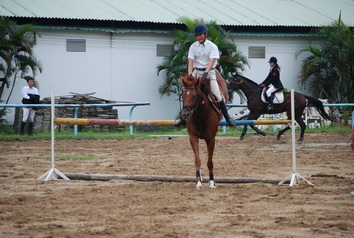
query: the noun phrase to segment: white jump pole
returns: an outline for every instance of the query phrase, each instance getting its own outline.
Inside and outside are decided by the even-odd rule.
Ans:
[[[58,170],[55,168],[54,157],[55,159],[54,152],[54,138],[55,140],[54,131],[54,127],[55,109],[54,105],[55,103],[54,94],[54,90],[52,87],[51,92],[51,154],[52,168],[42,175],[37,178],[46,181],[51,180],[55,180],[59,179],[59,177],[63,178],[65,180],[70,180],[70,179]]]
[[[283,183],[290,181],[289,184],[289,186],[299,185],[301,180],[305,181],[308,185],[315,186],[314,184],[307,180],[296,172],[296,153],[295,134],[295,106],[294,93],[294,89],[291,89],[291,118],[292,138],[292,168],[293,172],[285,179],[280,182],[279,181],[279,185],[288,185]]]

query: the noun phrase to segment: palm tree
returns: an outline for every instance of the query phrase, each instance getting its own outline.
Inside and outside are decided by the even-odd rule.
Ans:
[[[165,95],[170,96],[171,94],[175,94],[180,98],[182,94],[182,88],[179,82],[181,76],[187,73],[188,61],[188,52],[191,45],[195,42],[194,29],[196,25],[203,24],[207,27],[208,33],[208,39],[214,42],[218,46],[220,53],[219,63],[217,67],[224,79],[230,78],[232,74],[243,70],[248,63],[247,58],[240,53],[237,49],[237,47],[230,36],[228,31],[226,31],[213,21],[205,23],[201,20],[194,20],[184,17],[176,20],[186,26],[186,31],[182,30],[175,30],[176,39],[173,41],[172,48],[172,53],[164,58],[162,63],[157,66],[157,74],[164,72],[164,82],[159,88],[159,92],[161,96]],[[180,103],[180,110],[182,106]]]
[[[0,98],[2,98],[5,87],[9,88],[11,80],[12,78],[12,84],[10,93],[6,101],[7,104],[15,85],[18,73],[21,73],[21,78],[28,74],[32,74],[33,77],[42,70],[40,63],[34,55],[33,48],[36,44],[36,30],[33,26],[28,24],[20,26],[7,18],[1,17],[0,20],[0,56],[2,59],[0,65],[0,70],[4,76],[0,78]]]
[[[325,36],[327,38],[325,42],[318,47],[310,45],[299,50],[296,55],[297,58],[301,53],[306,52],[312,54],[303,61],[301,72],[299,76],[299,82],[303,88],[308,87],[309,90],[315,97],[326,98],[331,102],[354,102],[354,32],[342,22],[340,14],[339,19],[329,26],[325,26],[318,29],[318,33]]]

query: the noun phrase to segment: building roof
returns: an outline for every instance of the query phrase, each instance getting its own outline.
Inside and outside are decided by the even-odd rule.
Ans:
[[[298,27],[314,27],[327,25],[338,19],[340,13],[344,23],[352,27],[354,26],[354,0],[243,0],[29,0],[6,0],[0,2],[0,16],[19,18],[31,18],[104,21],[138,22],[168,24],[176,24],[179,17],[187,17],[193,19],[204,19],[205,21],[216,20],[217,23],[224,26],[253,26]]]

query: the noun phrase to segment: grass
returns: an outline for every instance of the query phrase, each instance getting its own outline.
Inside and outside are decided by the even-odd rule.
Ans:
[[[134,135],[130,135],[129,128],[128,126],[124,130],[116,132],[105,132],[90,130],[77,132],[79,133],[76,137],[73,130],[55,130],[55,140],[110,140],[108,139],[117,140],[134,140],[138,139],[145,140],[152,139],[151,135],[188,135],[187,129],[172,129],[169,127],[160,127],[160,130],[152,131],[145,131],[137,130],[137,127],[134,128]],[[0,141],[26,141],[47,140],[51,140],[51,131],[43,132],[36,132],[31,136],[19,136],[18,131],[8,126],[0,126]],[[341,124],[334,123],[329,126],[325,126],[320,128],[307,128],[305,133],[317,133],[321,132],[332,133],[346,133],[350,134],[352,132],[352,128]],[[224,135],[223,128],[219,129],[217,136],[240,137],[243,127],[239,127],[228,129]],[[275,134],[271,125],[265,132],[268,134]],[[248,131],[253,133],[253,130],[249,128]],[[297,129],[297,133],[301,130]],[[290,131],[286,133],[292,132]]]

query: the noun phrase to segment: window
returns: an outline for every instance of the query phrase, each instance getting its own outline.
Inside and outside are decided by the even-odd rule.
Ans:
[[[172,53],[172,45],[158,44],[156,46],[156,56],[160,57],[164,57]]]
[[[69,52],[86,52],[86,40],[84,39],[66,39],[66,51]]]
[[[260,58],[264,59],[265,57],[265,47],[257,46],[249,46],[248,49],[248,57],[251,58]]]

